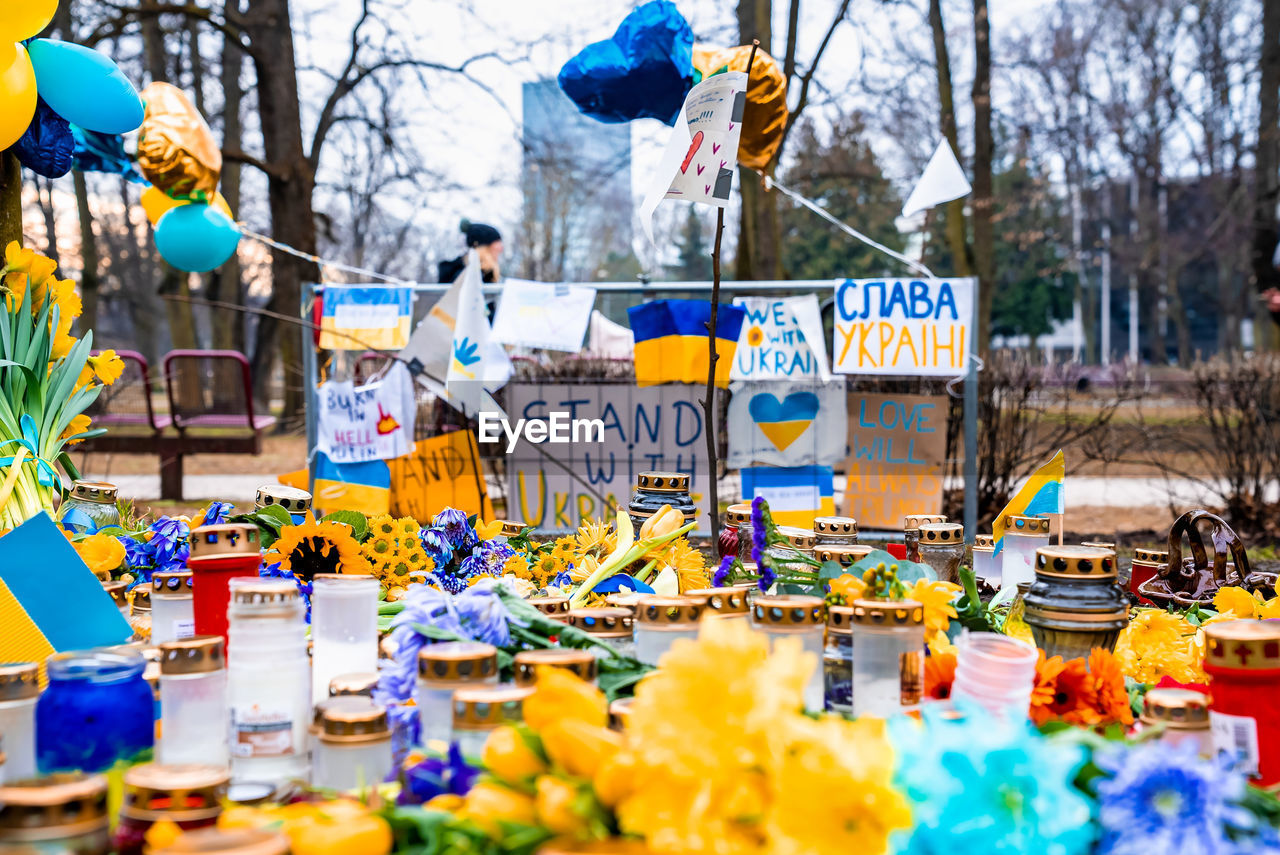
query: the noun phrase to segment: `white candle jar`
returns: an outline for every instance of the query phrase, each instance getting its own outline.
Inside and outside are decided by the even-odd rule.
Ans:
[[[646,596],[637,605],[635,629],[636,657],[640,662],[656,667],[662,657],[677,639],[696,640],[698,632],[698,622],[705,611],[705,603],[698,598],[686,596],[667,597]]]
[[[523,701],[533,693],[533,687],[497,686],[491,687],[462,689],[455,692],[453,700],[452,740],[457,743],[461,752],[467,757],[480,757],[489,734],[502,725],[519,723],[523,721]]]
[[[956,523],[927,523],[920,526],[919,554],[921,562],[927,564],[934,570],[938,580],[955,583],[959,582],[959,566],[964,557],[965,547],[963,525]]]
[[[824,707],[824,678],[822,665],[824,654],[824,630],[826,618],[823,600],[819,597],[789,595],[757,596],[752,606],[752,626],[769,637],[771,646],[780,639],[789,638],[800,639],[804,652],[811,654],[813,666],[804,689],[804,704],[807,712],[821,712]]]
[[[560,622],[566,622],[569,609],[570,598],[565,596],[530,597],[526,602],[535,607],[547,618]]]
[[[230,761],[227,736],[228,722],[228,693],[224,644],[221,636],[197,636],[160,645],[160,663],[161,737],[157,751],[157,761],[165,766],[186,764],[227,766]]]
[[[626,607],[602,607],[575,609],[568,612],[567,623],[571,626],[588,634],[619,655],[635,658],[634,625],[633,611]],[[595,648],[591,651],[599,658],[609,658],[610,654],[607,649]]]
[[[35,708],[40,692],[38,680],[39,667],[36,662],[0,666],[0,750],[5,756],[2,780],[17,781],[35,777],[37,773],[35,736]]]
[[[312,660],[312,704],[319,703],[328,697],[328,688],[331,679],[342,674],[377,671],[378,645],[377,629],[379,581],[375,576],[354,574],[316,574],[313,580],[311,620]]]
[[[432,643],[423,647],[418,654],[418,674],[415,698],[421,727],[421,741],[425,745],[432,741],[448,742],[452,732],[454,692],[462,689],[495,686],[500,682],[496,647],[479,642],[468,642]]]
[[[555,668],[567,670],[581,679],[594,685],[597,679],[598,660],[590,650],[563,647],[521,651],[514,656],[514,677],[516,686],[529,687],[536,683],[539,671],[546,668]]]
[[[1205,694],[1194,690],[1171,688],[1153,688],[1146,693],[1140,722],[1143,729],[1162,725],[1164,729],[1157,738],[1163,743],[1176,746],[1185,742],[1193,744],[1201,757],[1210,758],[1216,755],[1209,716],[1209,697]]]
[[[858,525],[855,519],[848,517],[816,517],[812,528],[816,539],[816,546],[842,546],[856,544],[858,540]]]
[[[972,548],[972,568],[977,579],[984,581],[992,587],[998,590],[1001,586],[1001,578],[1000,565],[995,555],[994,548],[994,539],[992,535],[976,534]]]
[[[310,663],[307,654],[305,611],[296,585],[290,580],[264,580],[245,577],[230,580],[228,647],[228,683],[230,718],[230,747],[233,783],[248,781],[282,784],[295,779],[306,779],[308,770],[308,731],[312,718]]]
[[[859,599],[852,602],[852,711],[855,716],[889,717],[919,703],[923,693],[923,676],[925,627],[922,604],[913,600],[893,601]]]
[[[1049,520],[1045,518],[1016,515],[1006,515],[1001,550],[999,554],[1001,587],[1015,586],[1021,582],[1035,582],[1035,564],[1037,550],[1050,544]]]
[[[340,697],[325,702],[321,719],[321,730],[314,748],[312,785],[319,788],[345,791],[375,787],[385,781],[391,772],[393,764],[390,731],[384,707],[362,697]]]
[[[192,637],[195,633],[192,586],[192,573],[188,571],[156,572],[152,578],[151,605],[151,642],[155,644]]]

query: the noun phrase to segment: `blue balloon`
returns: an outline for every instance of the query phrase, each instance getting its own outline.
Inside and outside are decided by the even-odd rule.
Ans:
[[[121,134],[137,129],[144,119],[144,107],[137,91],[111,59],[97,51],[80,45],[49,39],[35,39],[26,46],[36,75],[38,94],[55,112],[72,123],[92,131],[109,134]]]
[[[74,139],[68,122],[53,111],[41,99],[37,99],[37,106],[31,125],[13,148],[20,162],[25,166],[40,175],[50,178],[59,178],[71,170],[73,161]]]
[[[236,224],[221,211],[204,203],[182,204],[166,212],[157,223],[155,234],[156,247],[167,262],[183,271],[200,273],[215,269],[228,261],[236,250],[240,237]]]

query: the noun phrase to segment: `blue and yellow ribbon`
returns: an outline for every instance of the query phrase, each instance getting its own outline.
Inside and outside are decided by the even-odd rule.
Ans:
[[[19,421],[24,436],[0,442],[0,447],[16,444],[20,446],[20,450],[18,454],[0,459],[0,466],[8,466],[14,464],[17,460],[17,467],[21,466],[23,453],[28,454],[37,465],[37,475],[39,483],[43,486],[52,486],[59,481],[58,475],[50,462],[40,457],[38,450],[38,432],[34,421],[30,415],[24,414]]]

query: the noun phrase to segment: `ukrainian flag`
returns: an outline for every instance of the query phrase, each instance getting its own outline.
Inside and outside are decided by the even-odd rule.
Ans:
[[[1037,469],[1002,510],[993,523],[993,535],[996,555],[1003,547],[1004,520],[1009,515],[1036,516],[1046,514],[1065,514],[1063,483],[1065,476],[1065,464],[1063,452],[1060,448],[1049,461]]]
[[[318,511],[317,515],[343,509],[354,510],[367,516],[373,516],[390,513],[390,470],[385,460],[373,460],[359,463],[339,464],[332,462],[324,453],[316,453],[313,505]]]
[[[400,350],[409,343],[413,294],[410,288],[390,286],[368,286],[326,285],[322,298],[320,348],[334,350]]]
[[[651,302],[629,308],[628,314],[635,341],[634,357],[637,382],[641,387],[673,382],[705,383],[707,378],[709,351],[707,325],[710,320],[710,302],[697,300],[664,300]],[[727,388],[745,311],[733,305],[722,304],[718,306],[716,332],[718,361],[716,365],[715,384],[722,388]]]

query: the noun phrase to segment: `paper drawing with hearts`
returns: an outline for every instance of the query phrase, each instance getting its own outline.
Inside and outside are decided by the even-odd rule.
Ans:
[[[823,383],[815,379],[791,381],[737,382],[730,385],[731,396],[727,419],[728,431],[729,467],[740,468],[756,464],[779,466],[831,465],[845,459],[847,444],[847,410],[845,389],[843,381]]]

